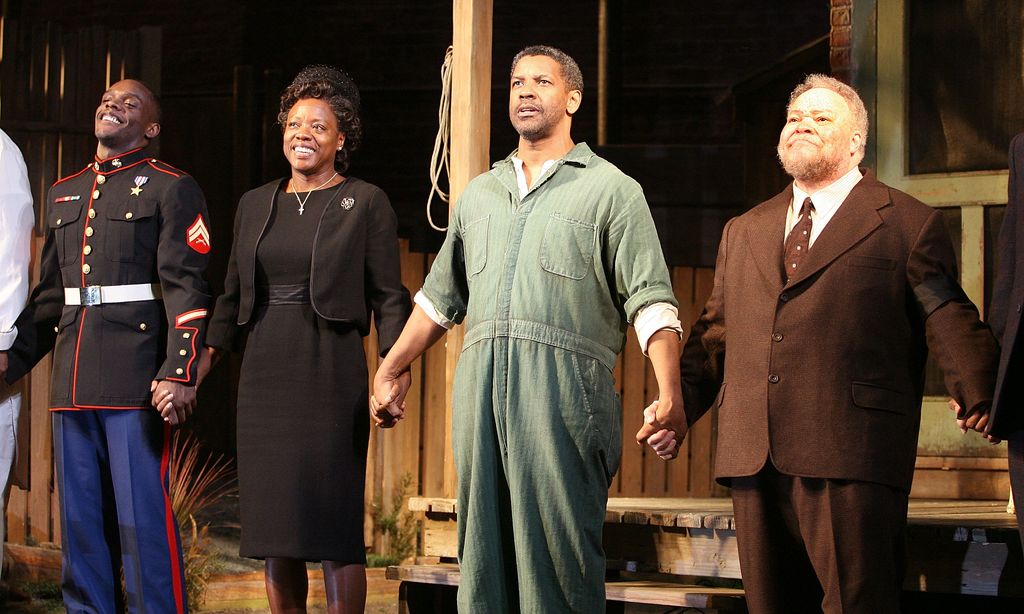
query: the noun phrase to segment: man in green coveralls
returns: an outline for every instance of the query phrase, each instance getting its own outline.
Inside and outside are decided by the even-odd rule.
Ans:
[[[520,137],[518,150],[470,183],[453,211],[446,239],[417,298],[414,313],[375,376],[371,411],[378,426],[391,426],[401,417],[410,363],[456,323],[465,322],[467,332],[453,387],[453,444],[458,476],[458,547],[461,575],[458,599],[460,612],[604,612],[605,565],[601,536],[609,486],[619,464],[621,448],[621,410],[612,375],[617,353],[623,349],[627,323],[636,327],[640,343],[654,365],[659,388],[658,402],[644,412],[656,435],[648,442],[662,458],[673,458],[685,433],[678,369],[680,327],[668,272],[650,212],[639,185],[582,143],[575,146],[570,136],[571,119],[580,106],[583,86],[579,68],[569,55],[548,46],[524,48],[513,61],[508,114]]]

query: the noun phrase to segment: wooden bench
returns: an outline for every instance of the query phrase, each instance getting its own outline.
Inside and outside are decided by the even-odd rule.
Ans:
[[[627,612],[626,604],[636,605],[640,604],[689,608],[697,608],[706,613],[733,613],[746,612],[742,589],[707,587],[670,582],[633,579],[606,581],[606,598],[609,603],[608,612]],[[394,566],[388,568],[386,574],[387,579],[402,581],[399,591],[399,611],[403,614],[413,614],[455,611],[455,589],[458,585],[460,577],[458,565],[453,563],[437,563]],[[628,612],[640,611],[629,607]]]
[[[1006,501],[961,501],[912,499],[909,506],[907,534],[907,566],[904,589],[911,592],[971,595],[1024,599],[1024,567],[1014,515],[1006,513]],[[740,573],[732,507],[730,499],[650,498],[609,498],[603,540],[609,570],[629,573],[740,580]],[[456,523],[457,503],[454,499],[432,498],[411,498],[409,508],[423,513],[423,555],[445,562],[454,562],[457,550]]]

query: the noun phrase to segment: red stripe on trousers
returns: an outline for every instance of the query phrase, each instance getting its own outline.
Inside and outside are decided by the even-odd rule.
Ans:
[[[178,614],[184,614],[183,599],[183,589],[181,577],[182,573],[179,559],[180,545],[176,539],[175,520],[171,501],[168,490],[169,484],[169,472],[171,429],[170,425],[164,424],[164,443],[161,461],[161,475],[164,493],[167,539],[171,563],[173,590]]]

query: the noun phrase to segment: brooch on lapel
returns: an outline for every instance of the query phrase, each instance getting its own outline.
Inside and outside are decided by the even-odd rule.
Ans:
[[[355,202],[354,198],[350,197],[343,197],[340,202],[341,207],[346,210],[350,210],[354,206]]]

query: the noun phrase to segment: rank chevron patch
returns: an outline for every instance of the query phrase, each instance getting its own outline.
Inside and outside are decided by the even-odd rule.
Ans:
[[[201,254],[206,254],[211,250],[210,234],[201,215],[198,215],[194,222],[187,228],[187,243],[192,249]]]

